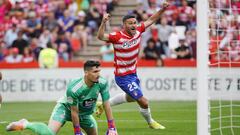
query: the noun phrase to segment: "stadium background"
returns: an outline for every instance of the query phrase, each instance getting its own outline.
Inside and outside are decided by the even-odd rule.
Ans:
[[[112,16],[109,31],[119,30],[121,27],[121,17],[128,13],[135,13],[139,21],[143,21],[155,11],[159,8],[160,0],[93,0],[36,0],[21,0],[10,8],[6,0],[2,0],[1,9],[6,6],[4,14],[0,16],[0,66],[4,79],[0,84],[0,92],[6,101],[0,111],[0,134],[31,134],[30,132],[10,133],[6,133],[4,129],[8,122],[16,120],[24,117],[30,120],[47,122],[54,103],[45,101],[54,101],[64,93],[64,85],[68,80],[82,74],[81,68],[84,60],[91,58],[102,60],[103,70],[104,76],[108,77],[111,83],[113,75],[111,47],[102,49],[106,43],[101,42],[96,39],[96,32],[101,20],[102,15],[105,11],[110,12]],[[114,114],[116,118],[119,134],[128,135],[147,135],[158,134],[177,135],[196,134],[196,93],[195,89],[196,73],[196,1],[192,0],[168,0],[172,4],[158,23],[144,33],[142,43],[142,52],[140,53],[139,68],[139,72],[144,88],[151,84],[144,92],[151,101],[152,111],[157,120],[163,123],[168,129],[164,131],[154,131],[146,128],[144,121],[137,115],[137,107],[134,108],[134,104],[125,104],[118,107],[114,107]],[[210,28],[212,28],[211,35],[210,52],[214,52],[218,49],[225,50],[219,55],[210,55],[210,61],[235,61],[234,67],[239,67],[239,42],[231,42],[229,46],[224,39],[229,36],[228,32],[223,30],[229,29],[223,19],[220,21],[222,32],[216,31],[216,21],[211,21]],[[52,69],[39,69],[38,58],[40,51],[45,48],[47,43],[51,43],[59,56],[59,64],[58,68]],[[221,88],[219,84],[223,83],[225,87],[229,86],[227,78],[231,78],[234,82],[230,87],[235,89],[235,98],[239,99],[240,79],[236,76],[221,76],[212,80],[213,95],[223,92],[229,93],[225,88]],[[235,14],[240,13],[239,7],[240,3],[237,1],[222,0],[220,6],[218,1],[211,0],[210,5],[214,8],[220,7],[227,8],[230,4],[236,7]],[[104,134],[106,127],[104,117],[98,120],[100,128],[100,134]],[[63,135],[72,133],[71,123],[69,124],[59,133]],[[231,29],[239,31],[239,21],[232,21]],[[231,35],[233,41],[240,40],[239,32],[233,32]],[[59,91],[55,91],[51,80],[60,82]],[[40,83],[45,78],[46,91],[42,92],[42,86],[34,87]],[[112,96],[121,90],[115,89],[114,82],[111,92]],[[228,12],[220,10],[224,19],[229,17]],[[110,54],[107,59],[103,56],[106,49],[110,50]],[[16,40],[19,33],[22,36],[21,41]],[[225,53],[229,50],[237,50],[233,53]],[[230,64],[221,64],[226,68]],[[151,41],[154,45],[146,45]],[[67,23],[73,24],[66,28]],[[184,47],[177,49],[183,43]],[[23,102],[25,101],[36,101],[34,102]],[[19,101],[17,102],[7,102],[9,101]]]

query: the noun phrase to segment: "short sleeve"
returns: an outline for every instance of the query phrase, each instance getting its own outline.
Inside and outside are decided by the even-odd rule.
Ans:
[[[75,92],[73,92],[72,87],[70,87],[68,86],[66,94],[67,98],[67,103],[71,106],[76,106],[78,102],[76,101],[78,101],[77,96]]]
[[[117,43],[119,40],[121,36],[119,33],[120,32],[113,32],[109,34],[109,42],[112,43]]]
[[[145,26],[143,22],[142,22],[138,25],[137,30],[140,31],[141,33],[145,32]]]
[[[104,80],[101,84],[101,88],[100,92],[103,102],[107,101],[107,99],[108,101],[110,97],[109,90],[109,85],[107,81],[108,80]]]

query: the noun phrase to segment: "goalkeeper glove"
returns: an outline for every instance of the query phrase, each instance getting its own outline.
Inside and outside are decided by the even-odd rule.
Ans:
[[[108,129],[106,133],[106,135],[118,135],[117,130],[116,131],[114,120],[108,120]]]
[[[118,135],[118,134],[115,128],[108,128],[106,135]]]
[[[81,130],[80,126],[74,126],[74,135],[84,135],[81,131]]]
[[[75,135],[85,135],[81,132],[79,133],[75,133]]]

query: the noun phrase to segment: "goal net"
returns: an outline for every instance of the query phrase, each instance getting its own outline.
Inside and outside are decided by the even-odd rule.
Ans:
[[[204,0],[203,6],[198,3],[198,12],[206,12],[201,14],[197,17],[203,17],[203,18],[199,19],[199,27],[200,34],[198,38],[200,38],[198,44],[201,43],[204,47],[199,48],[198,53],[201,53],[203,55],[198,55],[198,61],[198,80],[199,84],[198,89],[199,94],[198,97],[198,109],[203,109],[198,111],[198,135],[208,134],[215,135],[240,135],[240,65],[240,14],[240,0]],[[199,126],[199,120],[202,124],[206,124],[209,126],[203,126],[203,130],[200,124]],[[207,58],[202,56],[208,52]],[[203,20],[204,18],[204,16],[207,21]],[[200,85],[207,85],[208,86],[202,86]],[[206,91],[202,89],[208,89]],[[204,113],[206,114],[199,114]]]

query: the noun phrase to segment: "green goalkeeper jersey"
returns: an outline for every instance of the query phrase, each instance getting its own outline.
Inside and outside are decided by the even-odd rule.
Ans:
[[[107,80],[101,77],[99,78],[99,82],[94,84],[93,86],[89,88],[85,83],[84,78],[83,76],[82,78],[73,80],[68,84],[67,89],[65,96],[58,101],[59,102],[64,104],[69,110],[70,108],[70,106],[78,106],[79,111],[79,115],[89,115],[93,113],[95,108],[99,93],[100,93],[102,98],[103,102],[108,100],[110,97],[109,93],[109,89]]]

